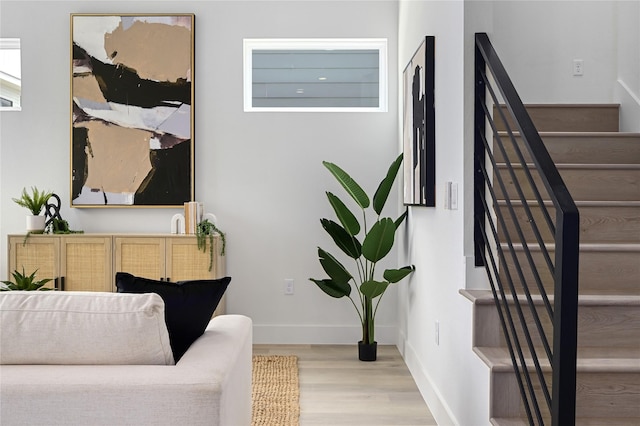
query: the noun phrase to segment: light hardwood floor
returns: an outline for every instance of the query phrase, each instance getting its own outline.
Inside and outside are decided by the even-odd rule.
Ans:
[[[394,426],[405,425],[424,426],[437,425],[423,399],[399,352],[395,346],[378,346],[378,360],[374,362],[362,362],[358,360],[356,343],[352,345],[253,345],[253,353],[257,355],[297,355],[299,366],[300,396],[300,426],[320,425],[325,426],[355,426],[359,425],[376,426]]]

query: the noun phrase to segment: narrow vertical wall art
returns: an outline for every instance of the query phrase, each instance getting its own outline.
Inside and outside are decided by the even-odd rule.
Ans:
[[[403,125],[404,183],[404,205],[435,206],[435,121],[434,88],[435,84],[434,73],[434,36],[427,36],[413,56],[403,73],[404,90]]]
[[[194,106],[194,14],[108,15],[71,14],[71,207],[137,206],[158,207],[183,207],[184,202],[194,200],[194,144],[193,140]]]

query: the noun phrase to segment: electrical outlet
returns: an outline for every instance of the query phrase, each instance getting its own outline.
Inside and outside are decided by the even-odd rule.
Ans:
[[[573,75],[576,76],[582,76],[584,73],[584,64],[582,59],[574,59],[573,62]]]
[[[293,295],[294,293],[294,280],[292,279],[285,279],[284,282],[284,294],[287,295]]]

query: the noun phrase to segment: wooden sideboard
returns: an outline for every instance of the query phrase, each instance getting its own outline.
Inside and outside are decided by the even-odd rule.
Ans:
[[[36,279],[52,278],[50,287],[68,291],[115,291],[115,272],[125,272],[150,279],[175,281],[219,278],[225,276],[225,258],[220,255],[221,241],[220,236],[214,236],[214,255],[211,270],[209,270],[210,258],[208,239],[206,252],[198,249],[196,237],[192,235],[160,234],[71,234],[39,235],[31,235],[25,240],[25,235],[8,235],[8,270],[10,274],[15,270],[29,274],[37,270]],[[216,312],[224,309],[224,298]]]

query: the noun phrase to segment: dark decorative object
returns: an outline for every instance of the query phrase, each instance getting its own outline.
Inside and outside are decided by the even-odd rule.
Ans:
[[[45,230],[56,220],[62,220],[60,213],[61,205],[61,201],[58,195],[53,192],[47,201],[45,208]],[[54,200],[54,202],[51,201],[52,197]]]
[[[377,358],[377,342],[367,344],[362,341],[358,341],[358,352],[360,361],[375,361]]]
[[[58,195],[54,193],[52,193],[45,207],[45,231],[52,234],[71,234],[82,233],[85,231],[79,231],[71,230],[67,221],[62,218],[60,213],[61,205],[61,201]],[[51,201],[52,197],[54,201]]]
[[[124,206],[177,207],[194,198],[194,159],[193,128],[194,14],[109,15],[73,14],[71,20],[72,54],[72,130],[71,151],[72,207]]]
[[[427,36],[415,53],[403,74],[404,80],[404,95],[403,150],[405,159],[404,164],[404,205],[435,206],[435,94],[434,87],[435,83],[434,74],[434,36]]]

